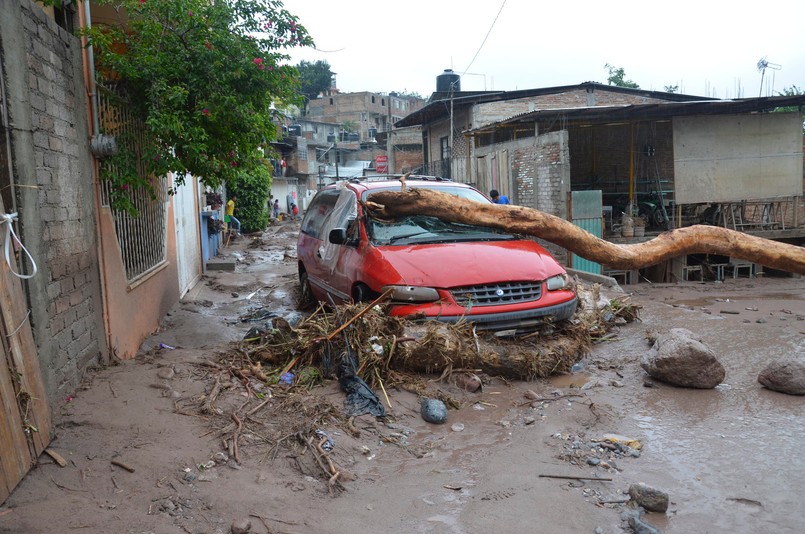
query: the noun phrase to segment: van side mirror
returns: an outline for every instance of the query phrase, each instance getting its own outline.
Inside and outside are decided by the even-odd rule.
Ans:
[[[329,231],[328,241],[333,244],[340,245],[347,243],[347,230],[344,228],[336,228]]]

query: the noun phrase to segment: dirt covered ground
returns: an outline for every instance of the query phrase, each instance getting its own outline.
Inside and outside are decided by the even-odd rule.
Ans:
[[[274,226],[261,236],[238,240],[223,252],[238,262],[236,272],[210,272],[166,317],[163,327],[144,343],[138,358],[88,374],[85,386],[55,409],[56,435],[51,447],[69,462],[62,469],[45,454],[0,510],[0,532],[230,533],[233,523],[251,523],[251,532],[296,533],[413,532],[429,533],[544,532],[616,533],[632,531],[622,518],[629,485],[641,481],[667,492],[672,503],[667,514],[645,514],[642,518],[663,532],[802,532],[805,518],[802,496],[805,465],[801,448],[805,434],[805,399],[764,390],[756,381],[758,372],[773,358],[793,354],[805,356],[805,281],[796,278],[730,279],[724,282],[625,286],[632,303],[639,304],[641,321],[615,328],[615,336],[595,345],[575,373],[527,382],[483,376],[484,388],[471,393],[440,377],[409,374],[387,383],[387,397],[377,390],[390,416],[383,422],[367,414],[353,419],[343,414],[344,394],[334,379],[314,387],[264,385],[253,376],[238,376],[229,370],[244,357],[237,342],[269,312],[294,319],[296,291],[295,222]],[[648,380],[638,361],[648,347],[645,335],[683,326],[700,335],[727,368],[727,381],[712,391],[680,389]],[[454,405],[444,426],[426,423],[420,415],[420,395],[439,396]],[[639,441],[640,456],[610,450],[599,443],[609,433]],[[552,479],[544,474],[609,480]],[[274,377],[278,370],[267,366],[257,371]],[[605,294],[624,299],[614,288]]]

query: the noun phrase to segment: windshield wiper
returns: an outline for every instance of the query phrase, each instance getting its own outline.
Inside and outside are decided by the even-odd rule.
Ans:
[[[418,236],[426,234],[430,234],[433,232],[426,230],[417,232],[390,237],[387,244],[391,244],[399,240]]]

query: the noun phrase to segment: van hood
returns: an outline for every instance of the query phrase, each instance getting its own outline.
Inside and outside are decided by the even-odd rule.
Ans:
[[[378,247],[378,252],[400,276],[405,284],[445,288],[511,281],[540,280],[565,272],[552,256],[535,242],[527,240],[513,240],[515,241],[453,243]]]

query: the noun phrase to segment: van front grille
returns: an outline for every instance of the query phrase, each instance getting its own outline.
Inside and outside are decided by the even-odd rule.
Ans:
[[[538,281],[524,281],[461,287],[451,289],[451,293],[455,301],[462,306],[488,306],[532,301],[539,300],[541,296],[542,283]]]

